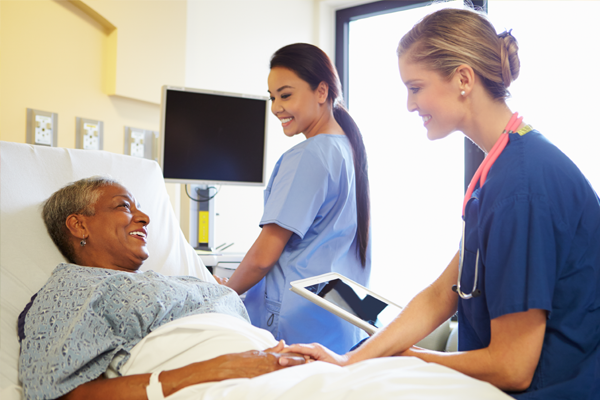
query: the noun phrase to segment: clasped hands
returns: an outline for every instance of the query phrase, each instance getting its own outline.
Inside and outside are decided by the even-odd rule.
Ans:
[[[214,364],[211,368],[214,371],[220,371],[220,376],[215,380],[220,380],[234,378],[250,378],[254,377],[285,368],[304,364],[309,361],[309,357],[304,355],[286,350],[287,347],[282,339],[276,346],[261,351],[257,350],[253,350],[240,353],[227,354],[208,361]]]
[[[225,376],[220,376],[219,380],[231,378],[250,378],[281,369],[309,363],[315,361],[325,361],[340,365],[339,361],[345,357],[337,355],[319,344],[297,344],[289,346],[281,339],[276,346],[260,351],[255,350],[246,352],[226,355],[210,360],[215,364],[212,368],[221,372]]]
[[[287,346],[280,350],[281,353],[287,353],[304,356],[306,364],[307,363],[315,361],[322,361],[341,366],[349,365],[364,359],[364,355],[362,358],[356,354],[357,350],[341,355],[337,354],[321,344],[315,343],[311,344],[295,344]],[[428,352],[428,350],[415,346],[410,346],[412,347],[393,355],[396,356],[417,356],[419,353]]]
[[[300,344],[286,345],[284,341],[280,340],[276,346],[260,351],[251,351],[243,353],[239,353],[240,358],[256,359],[263,355],[276,361],[279,367],[289,367],[317,361],[323,361],[339,365],[344,365],[347,360],[347,355],[339,355],[317,343],[307,344]]]

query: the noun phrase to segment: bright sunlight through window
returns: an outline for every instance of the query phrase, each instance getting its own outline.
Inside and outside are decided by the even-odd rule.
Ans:
[[[406,109],[407,91],[400,79],[395,51],[400,38],[423,16],[442,7],[462,7],[462,1],[455,1],[357,20],[350,23],[349,110],[362,131],[369,159],[372,207],[372,268],[371,288],[402,306],[440,275],[458,249],[461,230],[461,209],[464,192],[464,136],[458,131],[445,139],[432,142],[428,140],[420,117]],[[520,44],[521,74],[510,89],[513,97],[508,102],[509,106],[565,152],[583,171],[597,191],[600,187],[600,163],[596,154],[600,143],[600,129],[594,118],[598,112],[600,85],[598,66],[600,59],[599,29],[595,18],[600,14],[600,1],[489,1],[489,17],[499,31],[510,28]]]

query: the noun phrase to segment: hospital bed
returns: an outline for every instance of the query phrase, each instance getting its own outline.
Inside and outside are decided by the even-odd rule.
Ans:
[[[99,151],[74,150],[5,142],[0,142],[0,201],[1,211],[0,254],[1,282],[0,399],[22,399],[18,378],[18,360],[19,348],[16,325],[18,315],[31,298],[43,285],[56,265],[64,260],[47,233],[41,217],[41,204],[52,193],[69,182],[93,175],[108,174],[122,182],[137,198],[142,208],[151,218],[148,240],[150,257],[143,265],[142,270],[151,269],[166,275],[192,275],[208,281],[214,280],[183,236],[171,207],[159,166],[153,161]],[[466,376],[450,369],[413,358],[402,357],[370,360],[343,368],[319,362],[286,369],[252,379],[237,379],[193,386],[169,396],[169,400],[182,399],[328,399],[399,398],[422,399],[505,399],[510,397],[491,385]],[[274,341],[273,337],[247,324],[238,324],[236,332],[221,315],[210,315],[191,320],[179,321],[180,326],[165,326],[134,348],[135,355],[127,366],[129,373],[150,372],[190,361],[173,356],[181,353],[198,360],[269,344]],[[181,334],[194,338],[193,350],[174,348],[190,341],[172,339]],[[237,333],[249,340],[213,340]]]

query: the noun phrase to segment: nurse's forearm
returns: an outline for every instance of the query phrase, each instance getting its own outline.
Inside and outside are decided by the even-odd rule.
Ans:
[[[425,337],[455,313],[457,308],[457,295],[451,290],[452,284],[456,283],[458,260],[458,252],[440,277],[433,283],[413,298],[400,314],[390,325],[376,333],[373,337],[356,350],[347,354],[349,364],[372,358],[396,355],[404,351]]]
[[[226,285],[235,290],[238,294],[242,294],[259,282],[272,268],[278,260],[291,236],[292,232],[275,224],[266,224],[263,228],[259,236],[238,267]]]
[[[532,309],[528,311],[504,315],[491,321],[491,341],[487,348],[465,352],[445,353],[413,348],[406,351],[403,355],[408,356],[415,356],[428,362],[432,362],[449,367],[472,377],[489,382],[505,391],[524,391],[529,387],[533,378],[540,356],[546,328],[546,311],[538,309]]]
[[[270,270],[275,263],[263,267],[247,254],[234,273],[229,280],[224,284],[227,286],[236,291],[240,295],[244,293],[262,279]]]
[[[403,355],[416,357],[430,363],[434,363],[448,367],[474,378],[488,382],[501,389],[507,391],[523,391],[527,389],[531,382],[531,377],[528,379],[523,378],[515,371],[505,371],[505,368],[496,361],[488,348],[470,351],[450,353],[438,352],[422,349],[413,348],[406,351]]]

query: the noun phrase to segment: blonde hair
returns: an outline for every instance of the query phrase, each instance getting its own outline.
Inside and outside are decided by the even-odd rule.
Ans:
[[[494,28],[483,13],[465,9],[443,9],[426,16],[401,38],[397,51],[398,57],[406,55],[411,62],[423,64],[426,68],[436,71],[446,78],[450,79],[460,65],[468,64],[481,79],[484,86],[494,100],[504,99],[510,96],[508,89],[509,85],[519,76],[520,64],[518,56],[518,45],[516,39],[512,36],[510,31],[497,34]]]

